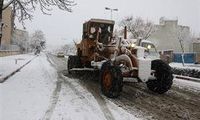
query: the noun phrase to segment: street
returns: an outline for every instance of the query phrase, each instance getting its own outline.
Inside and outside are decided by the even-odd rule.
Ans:
[[[128,82],[124,83],[123,91],[120,97],[116,99],[109,99],[102,95],[99,88],[98,76],[98,72],[91,72],[69,75],[66,73],[67,58],[59,58],[51,54],[47,54],[42,53],[20,71],[1,84],[0,83],[1,110],[0,118],[3,120],[72,120],[120,120],[149,119],[160,119],[165,120],[170,119],[187,120],[191,119],[196,120],[200,119],[200,103],[199,105],[200,97],[200,83],[186,81],[176,79],[175,78],[173,88],[166,93],[161,95],[150,92],[143,83],[132,83]]]
[[[12,0],[0,0],[0,120],[200,120],[200,10],[200,0],[167,0],[163,1],[157,0],[152,1],[144,0],[128,0],[126,1],[114,0]]]
[[[19,72],[2,84],[0,86],[0,90],[1,102],[1,119],[6,120],[50,120],[62,120],[68,119],[77,120],[84,119],[89,120],[100,119],[98,120],[107,119],[111,120],[132,119],[136,119],[134,116],[124,110],[108,100],[101,96],[102,102],[101,100],[97,100],[93,94],[89,91],[80,83],[78,79],[70,78],[66,77],[62,75],[62,71],[66,68],[65,61],[63,59],[59,59],[54,56],[43,54],[39,56]]]

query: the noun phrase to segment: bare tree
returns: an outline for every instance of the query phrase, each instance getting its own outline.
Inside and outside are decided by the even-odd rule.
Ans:
[[[181,58],[182,56],[182,64],[184,67],[185,63],[184,65],[185,60],[184,62],[185,47],[188,46],[190,46],[188,45],[192,42],[191,39],[191,35],[187,33],[191,33],[190,32],[189,30],[188,32],[189,28],[181,26],[182,27],[179,27],[176,34],[177,34],[177,38],[179,41],[181,47],[182,53]]]
[[[143,37],[141,38],[146,39],[155,31],[155,27],[154,24],[150,21],[146,20],[148,21],[146,21],[139,17],[135,18],[134,19],[132,16],[128,17],[127,17],[121,20],[120,25],[120,26],[124,27],[127,26],[127,31],[131,33],[133,39],[134,37],[135,39],[139,37]]]
[[[39,6],[41,10],[43,13],[49,15],[50,13],[48,12],[52,11],[52,7],[55,6],[62,10],[69,12],[73,12],[72,11],[71,7],[77,4],[72,0],[0,0],[0,33],[0,47],[1,45],[1,41],[2,21],[2,11],[8,7],[11,3],[13,6],[13,16],[16,16],[20,22],[24,25],[24,20],[29,19],[30,21],[33,17],[32,12]],[[5,6],[4,4],[5,1]]]

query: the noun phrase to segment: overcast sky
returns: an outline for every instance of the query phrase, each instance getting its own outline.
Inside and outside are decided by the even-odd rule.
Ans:
[[[34,14],[34,18],[32,22],[28,21],[26,23],[26,28],[30,33],[38,29],[42,30],[45,34],[47,39],[47,43],[53,45],[62,45],[68,43],[73,41],[71,40],[81,40],[82,24],[83,22],[92,18],[103,18],[110,19],[110,12],[105,10],[105,7],[117,8],[119,11],[113,13],[113,18],[117,23],[123,18],[131,15],[135,17],[138,16],[152,21],[156,24],[158,24],[160,17],[165,16],[163,17],[175,19],[178,18],[179,24],[189,26],[191,27],[192,32],[200,33],[200,0],[74,0],[77,4],[73,9],[73,13],[68,13],[68,12],[55,9],[50,13],[53,15],[47,16],[49,15],[44,15],[37,9]],[[16,25],[21,28],[19,24]]]

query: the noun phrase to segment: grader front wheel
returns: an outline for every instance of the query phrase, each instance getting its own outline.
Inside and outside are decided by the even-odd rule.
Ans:
[[[166,92],[171,88],[173,81],[173,77],[172,73],[171,68],[169,65],[164,62],[160,60],[155,60],[153,61],[152,62],[152,70],[155,70],[155,74],[156,80],[151,80],[147,81],[147,87],[152,91],[157,93],[162,94]]]
[[[119,67],[117,66],[112,66],[110,62],[105,62],[102,66],[100,73],[100,77],[101,89],[102,93],[106,96],[110,98],[115,98],[119,96],[121,91],[122,91],[123,83],[123,79],[121,71]]]

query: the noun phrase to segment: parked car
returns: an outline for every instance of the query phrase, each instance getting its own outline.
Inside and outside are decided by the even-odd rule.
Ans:
[[[57,57],[64,57],[64,53],[62,52],[58,52],[57,55]]]

